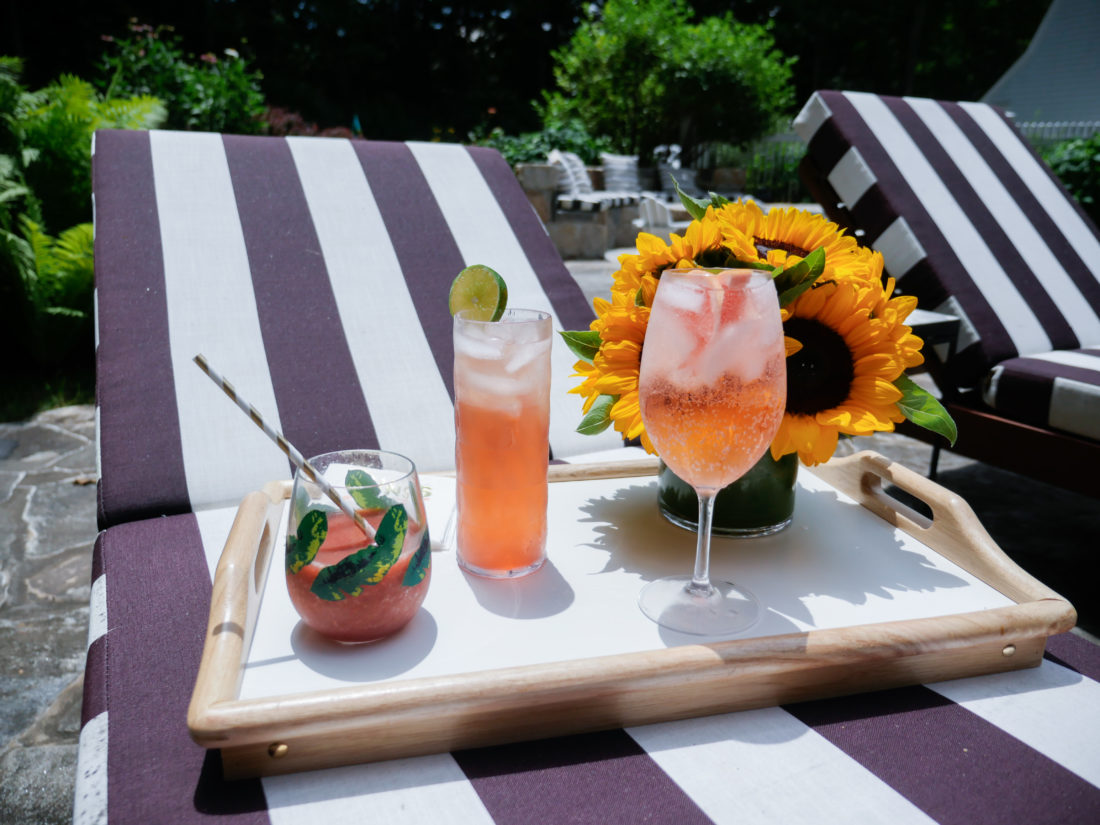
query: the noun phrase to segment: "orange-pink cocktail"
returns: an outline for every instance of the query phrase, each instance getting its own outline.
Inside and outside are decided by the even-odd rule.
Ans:
[[[545,312],[509,308],[497,322],[471,320],[459,311],[454,320],[456,456],[458,517],[457,542],[459,564],[470,572],[489,577],[516,577],[539,569],[546,557],[547,467],[548,461],[551,319]]]
[[[639,601],[643,612],[663,626],[681,632],[707,635],[737,633],[752,625],[760,615],[760,606],[750,592],[729,582],[709,580],[710,529],[716,492],[743,476],[767,450],[781,422],[786,398],[785,346],[776,290],[769,273],[751,270],[666,270],[661,276],[647,328],[639,375],[639,402],[646,431],[665,464],[696,490],[700,506],[694,575],[658,579],[645,587]]]

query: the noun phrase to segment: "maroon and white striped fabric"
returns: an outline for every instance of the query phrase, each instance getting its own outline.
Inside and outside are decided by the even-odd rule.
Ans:
[[[1100,348],[1057,351],[1024,357],[1009,359],[994,367],[983,389],[983,397],[987,404],[1012,419],[1041,427],[1062,430],[1100,441]]]
[[[1069,634],[1052,639],[1040,668],[853,697],[544,741],[231,783],[222,781],[218,755],[191,742],[185,716],[197,671],[211,593],[211,563],[223,547],[236,503],[247,492],[290,471],[281,455],[189,360],[201,350],[305,452],[377,444],[408,452],[426,470],[449,466],[451,422],[450,321],[442,296],[462,265],[482,260],[507,274],[513,304],[551,308],[562,328],[584,327],[589,311],[504,162],[493,152],[454,146],[105,131],[95,146],[101,533],[95,549],[74,823],[417,823],[860,822],[918,823],[1089,822],[1100,818],[1100,648]],[[551,443],[558,454],[594,449],[600,441],[573,435],[578,402],[564,392],[573,360],[566,353],[553,394],[560,402]]]
[[[509,304],[551,311],[558,329],[585,329],[593,315],[508,166],[495,150],[446,144],[409,144],[302,138],[260,138],[191,133],[105,131],[96,136],[93,163],[96,223],[97,358],[100,462],[99,517],[102,525],[232,503],[269,480],[289,476],[289,463],[267,438],[230,404],[190,360],[200,352],[307,456],[335,449],[379,446],[407,453],[422,470],[453,468],[453,402],[451,322],[446,299],[451,281],[466,264],[485,263],[501,272],[509,284]],[[574,358],[559,339],[553,353],[551,449],[559,457],[620,443],[611,431],[594,439],[574,432],[580,417],[579,397],[567,394]]]
[[[919,298],[922,306],[957,316],[963,321],[958,351],[949,368],[960,387],[977,387],[992,367],[1013,357],[1100,346],[1100,241],[1096,229],[1041,160],[998,109],[981,103],[957,103],[823,90],[814,94],[795,121],[795,129],[808,145],[808,153],[850,211],[857,228],[865,232],[864,241],[883,252],[888,272],[897,278],[900,289]]]
[[[782,823],[1071,823],[1100,822],[1100,647],[1070,633],[1052,638],[1040,668],[949,682],[585,735],[236,782],[222,781],[218,751],[206,752],[189,739],[185,718],[201,652],[211,586],[210,564],[220,549],[234,508],[117,524],[102,533],[95,548],[93,595],[74,823],[339,823],[386,822],[392,825],[669,822]]]

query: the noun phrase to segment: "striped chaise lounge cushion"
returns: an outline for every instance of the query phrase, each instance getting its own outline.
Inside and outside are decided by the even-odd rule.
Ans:
[[[947,368],[960,389],[991,382],[990,370],[1009,359],[1100,346],[1100,239],[1094,226],[1000,110],[988,105],[881,96],[865,93],[822,91],[814,94],[796,119],[795,129],[808,145],[808,156],[842,201],[865,242],[884,253],[887,271],[898,279],[899,289],[919,297],[921,306],[958,316],[962,321],[957,353]],[[1051,396],[1054,405],[1083,403],[1073,388],[1082,385],[1068,373],[1069,382]],[[1046,358],[1041,372],[1048,375],[1067,362],[1057,357]],[[986,396],[1001,410],[1004,375],[999,390]],[[1053,410],[1046,418],[1064,422],[1068,417]]]
[[[1100,441],[1100,347],[1091,349],[1062,350],[1010,359],[995,366],[983,388],[983,397],[987,404],[1007,416],[1031,425],[1065,431]]]
[[[557,329],[585,329],[593,315],[507,165],[494,149],[430,143],[393,143],[311,138],[262,138],[190,133],[99,132],[94,149],[99,437],[101,468],[99,516],[103,526],[137,518],[237,503],[244,494],[290,472],[287,460],[191,362],[200,351],[307,456],[345,447],[383,447],[407,453],[423,471],[453,468],[453,403],[451,319],[446,300],[451,280],[467,263],[488,263],[508,281],[510,305],[549,309]],[[559,457],[620,444],[610,432],[594,439],[574,432],[581,414],[578,396],[567,394],[575,359],[560,340],[554,341],[551,450]]]

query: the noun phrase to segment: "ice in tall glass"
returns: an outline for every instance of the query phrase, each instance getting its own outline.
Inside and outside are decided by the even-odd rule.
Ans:
[[[457,503],[457,552],[459,565],[472,573],[491,577],[516,577],[539,569],[546,557],[548,435],[552,322],[547,312],[509,308],[497,322],[471,320],[461,311],[454,318]]]

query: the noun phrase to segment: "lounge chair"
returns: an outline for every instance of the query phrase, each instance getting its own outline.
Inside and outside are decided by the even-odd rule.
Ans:
[[[190,361],[199,350],[306,453],[376,444],[408,453],[425,472],[451,467],[451,323],[444,298],[453,275],[466,263],[485,262],[507,274],[511,304],[551,308],[559,328],[583,329],[591,313],[503,159],[495,151],[449,145],[110,131],[96,135],[93,166],[96,219],[99,518],[102,529],[95,550],[74,823],[467,822],[706,820],[848,821],[876,816],[899,823],[987,809],[1021,821],[1037,810],[1086,816],[1100,809],[1095,753],[1080,748],[1096,741],[1095,682],[1100,653],[1084,639],[1059,634],[1039,668],[933,689],[916,686],[876,694],[699,719],[256,779],[223,780],[221,751],[193,743],[185,720],[207,628],[212,577],[241,497],[270,481],[290,477],[289,463]],[[578,400],[565,392],[574,359],[556,354],[551,443],[558,458],[619,443],[614,435],[577,437]],[[662,676],[665,696],[722,696],[695,689],[691,674]],[[612,680],[590,696],[585,714],[613,713],[619,689]],[[984,641],[984,663],[1009,657],[1003,629]],[[678,649],[711,667],[723,661],[705,645]],[[433,731],[446,734],[454,720],[443,693]],[[496,609],[515,607],[520,588],[497,592]],[[1042,633],[1019,655],[1039,664]],[[945,581],[912,563],[906,574],[928,582]],[[245,633],[228,622],[212,627],[210,636]],[[758,656],[764,686],[777,658]],[[785,641],[794,656],[807,637],[794,632]],[[1059,630],[1072,623],[1072,609],[1057,607]],[[586,625],[576,636],[597,638],[608,628]],[[856,656],[834,678],[864,668]],[[835,506],[837,493],[822,489],[816,499]],[[619,511],[634,505],[624,498],[605,503]],[[925,659],[917,658],[923,678],[935,678]],[[1021,589],[1048,592],[1021,577]]]
[[[291,477],[287,459],[191,362],[199,352],[307,456],[341,448],[382,447],[405,453],[424,471],[454,468],[452,321],[446,304],[450,282],[465,264],[486,263],[506,275],[510,304],[551,310],[557,329],[585,329],[593,315],[504,160],[495,151],[472,147],[299,138],[259,138],[171,132],[107,131],[96,134],[93,163],[96,218],[97,404],[100,467],[97,540],[77,811],[94,811],[110,786],[112,813],[133,806],[134,821],[159,822],[178,778],[187,777],[191,797],[205,754],[190,742],[182,724],[200,651],[211,582],[206,553],[221,553],[204,531],[210,520],[271,480]],[[611,430],[596,439],[576,433],[580,401],[568,393],[575,358],[560,340],[554,341],[551,446],[555,458],[622,444]]]
[[[961,320],[957,345],[937,351],[935,375],[960,431],[955,452],[1089,495],[1100,496],[1100,335],[1100,237],[1092,223],[1001,111],[987,104],[888,97],[856,92],[819,91],[806,103],[794,126],[809,148],[801,169],[805,181],[831,218],[861,235],[864,242],[884,252],[887,273],[897,278],[899,290],[917,296],[922,307],[953,315]],[[938,439],[917,428],[908,429],[913,436]]]
[[[673,220],[671,211],[667,204],[651,196],[647,195],[642,198],[640,211],[639,226],[642,231],[661,236],[667,241],[670,233],[677,233],[682,235],[691,222],[690,220]]]

